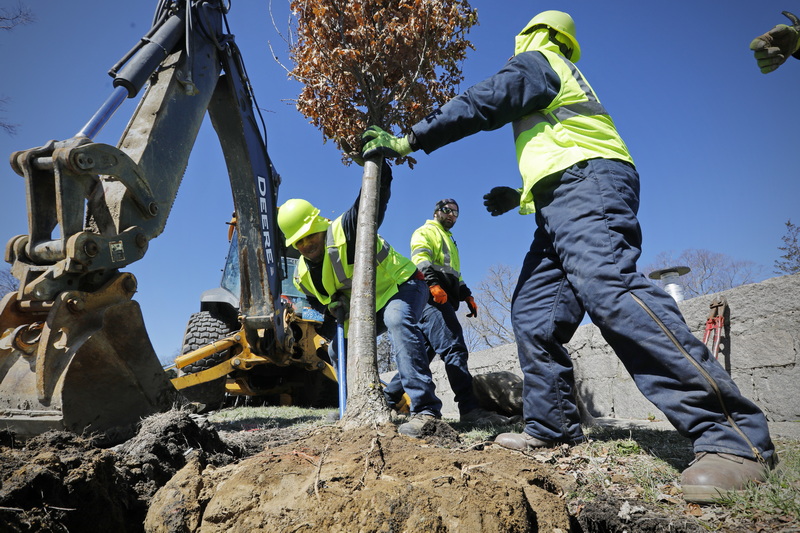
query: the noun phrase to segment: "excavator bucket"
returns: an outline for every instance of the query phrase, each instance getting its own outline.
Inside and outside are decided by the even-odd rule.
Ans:
[[[145,416],[167,410],[172,406],[175,392],[158,360],[147,335],[139,305],[129,297],[135,292],[135,280],[131,274],[120,274],[99,291],[92,293],[71,291],[60,294],[50,307],[33,311],[20,309],[16,293],[8,294],[0,304],[0,429],[9,429],[23,439],[51,429],[66,430],[80,434],[99,434],[110,443],[120,442],[134,435],[138,423]]]

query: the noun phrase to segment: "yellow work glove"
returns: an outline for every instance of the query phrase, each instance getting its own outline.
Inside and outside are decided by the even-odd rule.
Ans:
[[[396,137],[376,126],[370,126],[362,135],[362,141],[366,143],[362,150],[363,159],[368,159],[378,156],[397,158],[405,156],[412,152],[412,150],[407,137]]]
[[[781,12],[794,24],[790,26],[783,24],[777,25],[770,31],[754,39],[750,44],[750,49],[754,51],[754,56],[762,73],[766,74],[775,70],[800,48],[800,20],[790,12],[785,11]]]
[[[429,289],[435,303],[439,304],[443,304],[447,302],[448,298],[447,294],[443,288],[439,285],[432,285]]]

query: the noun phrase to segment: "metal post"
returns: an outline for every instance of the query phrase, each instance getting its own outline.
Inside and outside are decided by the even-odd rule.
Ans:
[[[686,266],[679,266],[675,267],[670,267],[652,272],[649,275],[650,278],[656,280],[662,280],[664,283],[664,289],[676,302],[680,302],[684,300],[683,288],[678,279],[681,276],[690,272],[690,268]]]
[[[345,340],[343,322],[337,322],[337,350],[339,363],[338,364],[338,373],[337,377],[338,383],[339,411],[340,419],[343,418],[346,409],[347,393],[347,356],[345,350]]]

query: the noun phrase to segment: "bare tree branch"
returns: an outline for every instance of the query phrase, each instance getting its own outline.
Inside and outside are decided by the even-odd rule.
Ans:
[[[29,24],[35,22],[35,16],[29,8],[20,2],[15,8],[0,8],[0,29],[9,31],[18,26]],[[10,135],[14,136],[17,132],[18,125],[7,122],[3,117],[0,117],[0,128]],[[6,97],[0,97],[0,113],[4,112],[6,105],[10,100]]]
[[[788,220],[786,223],[786,234],[781,238],[785,245],[777,248],[785,253],[774,264],[776,274],[794,274],[800,272],[800,243],[797,241],[800,236],[800,228]]]
[[[474,295],[480,310],[477,317],[463,320],[466,342],[470,351],[480,350],[514,342],[514,335],[510,320],[513,291],[516,284],[519,273],[518,269],[502,264],[490,266],[487,276],[478,285]]]
[[[677,256],[671,251],[663,252],[657,255],[653,262],[640,270],[645,273],[676,266],[686,266],[690,267],[690,272],[680,277],[678,281],[683,288],[684,295],[689,298],[715,293],[742,285],[759,281],[763,268],[750,260],[737,260],[724,254],[702,249],[686,249]]]
[[[11,292],[17,291],[19,287],[19,282],[11,273],[7,266],[2,266],[4,267],[0,267],[0,298]]]
[[[36,18],[32,11],[28,7],[21,3],[19,3],[15,8],[0,8],[0,30],[11,30],[18,26],[29,24],[35,22]]]

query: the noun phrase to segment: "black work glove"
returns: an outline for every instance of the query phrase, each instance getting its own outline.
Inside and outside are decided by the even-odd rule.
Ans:
[[[488,212],[493,216],[497,216],[505,213],[515,208],[519,207],[520,203],[521,195],[520,191],[506,186],[495,187],[488,193],[484,197],[484,204]]]
[[[478,307],[473,297],[469,296],[466,300],[466,303],[470,312],[466,316],[470,318],[477,317],[478,313]]]

